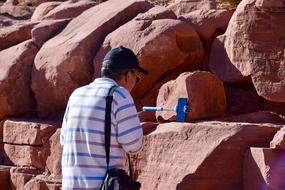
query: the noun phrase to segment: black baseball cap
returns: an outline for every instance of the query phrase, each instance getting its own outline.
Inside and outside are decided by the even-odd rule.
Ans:
[[[119,47],[111,49],[105,56],[103,60],[103,62],[102,69],[106,69],[111,71],[124,70],[130,70],[135,69],[140,72],[146,75],[148,74],[148,71],[139,66],[139,62],[137,58],[137,57],[132,50],[122,46],[119,46]]]

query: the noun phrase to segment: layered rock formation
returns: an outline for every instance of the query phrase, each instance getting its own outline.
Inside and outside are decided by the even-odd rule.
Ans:
[[[9,0],[0,7],[0,189],[57,190],[61,188],[61,147],[59,142],[62,117],[69,95],[76,88],[89,83],[95,78],[100,76],[101,61],[108,50],[121,45],[132,48],[140,60],[140,65],[148,70],[150,75],[142,77],[141,81],[132,92],[139,114],[145,137],[145,146],[139,154],[131,156],[135,176],[142,184],[142,190],[188,189],[201,190],[259,190],[263,189],[284,190],[285,169],[284,165],[285,89],[284,85],[285,73],[284,61],[285,55],[284,27],[285,5],[283,0],[243,0],[235,10],[221,9],[218,1],[202,0],[164,0],[158,1],[100,0],[72,0],[66,1],[28,0]],[[175,123],[175,112],[141,112],[141,106],[161,106],[169,108],[175,107],[180,96],[188,99],[186,122]]]
[[[1,166],[0,168],[8,173],[2,176],[6,176],[5,183],[3,180],[3,187],[1,184],[1,188],[7,189],[45,189],[40,186],[45,186],[48,184],[53,187],[60,187],[60,181],[61,173],[60,166],[61,148],[58,146],[59,140],[60,129],[56,130],[60,125],[52,121],[50,122],[45,121],[25,120],[13,119],[15,120],[6,120],[2,122],[0,127],[2,132],[1,137],[1,165],[10,165],[9,168]],[[46,173],[42,177],[43,185],[38,186],[38,179],[42,173]],[[48,179],[46,174],[50,174]]]
[[[37,111],[42,116],[46,116],[64,109],[69,96],[73,90],[92,81],[92,75],[93,71],[92,66],[92,58],[100,46],[105,36],[116,28],[130,20],[140,12],[144,12],[152,6],[144,1],[136,1],[136,2],[112,0],[89,9],[79,16],[71,21],[62,32],[55,37],[46,42],[40,50],[35,58],[35,63],[32,75],[32,88],[37,101]]]
[[[193,28],[186,23],[175,19],[176,18],[173,12],[171,12],[164,8],[153,8],[147,12],[139,15],[131,21],[116,30],[107,36],[100,50],[96,55],[94,62],[95,77],[100,77],[101,63],[105,55],[110,49],[119,45],[122,45],[131,49],[137,54],[141,65],[150,72],[148,76],[142,76],[142,82],[137,85],[132,91],[134,97],[137,101],[144,96],[158,80],[172,73],[179,73],[182,71],[193,70],[198,69],[202,61],[203,55],[203,49],[199,37]],[[127,34],[128,38],[124,38]]]

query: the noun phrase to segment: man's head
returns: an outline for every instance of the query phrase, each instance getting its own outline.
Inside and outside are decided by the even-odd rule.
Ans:
[[[138,83],[140,79],[138,73],[148,74],[148,72],[144,69],[139,66],[139,62],[136,56],[133,51],[129,49],[122,46],[120,46],[109,51],[104,58],[101,70],[101,73],[102,77],[106,77],[114,79],[118,84],[126,88],[130,91],[132,90],[136,83]]]

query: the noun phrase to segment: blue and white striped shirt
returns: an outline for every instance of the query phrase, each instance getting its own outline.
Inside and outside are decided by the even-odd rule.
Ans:
[[[98,190],[105,174],[107,166],[106,161],[104,127],[106,126],[104,121],[105,117],[106,97],[111,86],[118,85],[114,80],[107,78],[98,78],[88,85],[77,89],[72,93],[69,99],[63,120],[60,141],[63,147],[62,162],[62,190],[73,189],[89,189]],[[111,115],[111,136],[110,159],[109,168],[123,168],[125,161],[125,152],[132,153],[136,152],[141,149],[143,142],[143,134],[135,105],[130,93],[124,87],[117,87],[113,95],[113,99]]]

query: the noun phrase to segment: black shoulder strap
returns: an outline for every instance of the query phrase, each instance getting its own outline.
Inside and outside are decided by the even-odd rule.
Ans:
[[[105,119],[105,145],[106,157],[107,169],[108,171],[109,164],[110,150],[111,132],[111,109],[113,98],[113,94],[117,86],[112,86],[110,89],[106,98],[106,102]]]
[[[107,170],[109,169],[110,153],[111,134],[111,109],[113,98],[113,94],[117,86],[112,86],[110,89],[106,98],[106,102],[105,119],[105,146],[106,156]],[[130,159],[129,153],[128,155],[127,153],[129,165],[129,173],[132,180],[132,171]]]

